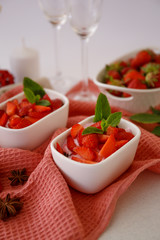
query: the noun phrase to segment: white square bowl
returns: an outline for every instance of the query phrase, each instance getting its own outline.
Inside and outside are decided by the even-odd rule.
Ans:
[[[79,191],[84,193],[91,194],[98,192],[107,186],[111,183],[125,171],[131,164],[134,158],[136,152],[140,137],[141,133],[138,127],[134,124],[124,119],[121,119],[119,127],[126,129],[130,128],[133,134],[134,134],[134,138],[133,138],[126,144],[114,153],[104,160],[95,164],[88,164],[77,162],[68,158],[60,153],[56,149],[56,144],[57,142],[61,145],[70,133],[71,128],[61,134],[54,139],[51,143],[51,148],[53,159],[58,167],[62,173],[68,184],[75,189]],[[93,121],[94,116],[92,116],[80,122],[83,126],[85,124]]]
[[[27,127],[20,129],[13,129],[5,127],[0,126],[0,146],[6,148],[18,148],[31,150],[43,143],[53,132],[55,130],[58,128],[65,127],[68,119],[69,103],[68,99],[63,95],[62,94],[50,89],[44,89],[51,99],[58,98],[59,98],[64,102],[63,106],[44,117],[31,125]],[[20,100],[24,98],[24,92],[22,92],[0,104],[0,109],[5,109],[6,103],[10,100],[16,99]]]
[[[104,67],[98,74],[96,79],[94,79],[94,83],[99,87],[100,91],[106,95],[111,106],[115,106],[124,109],[133,113],[137,113],[144,112],[148,111],[151,106],[154,107],[160,104],[160,88],[148,89],[138,89],[128,88],[116,86],[109,84],[104,83],[103,84],[102,79],[104,75],[105,69]],[[121,57],[110,63],[109,64],[109,65],[116,62],[123,60],[125,61],[129,59],[134,57],[141,49],[140,49],[133,51]],[[132,96],[126,98],[118,97],[111,94],[106,90],[116,90],[122,92],[128,93]],[[148,47],[145,49],[150,49],[154,51],[156,53],[160,53],[160,49]]]

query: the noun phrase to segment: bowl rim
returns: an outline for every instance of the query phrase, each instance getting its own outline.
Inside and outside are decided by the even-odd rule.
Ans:
[[[69,105],[69,101],[67,97],[64,95],[52,89],[46,88],[43,89],[47,92],[51,92],[57,96],[55,97],[59,97],[62,100],[64,104],[58,109],[57,109],[49,114],[38,120],[37,122],[33,123],[30,125],[24,128],[18,129],[14,129],[1,126],[0,125],[0,129],[3,129],[4,131],[11,132],[17,132],[26,131],[31,128],[32,128],[36,125],[40,124],[42,122],[46,119],[50,117],[51,114],[54,115],[58,112],[57,111],[61,110],[61,111]],[[0,104],[0,109],[1,107],[1,106],[6,104],[9,101],[14,99],[18,97],[24,96],[24,92],[22,90],[22,92],[17,94],[10,98],[6,100],[1,103]]]
[[[50,144],[51,148],[52,152],[53,151],[61,157],[65,158],[65,161],[67,161],[74,164],[74,165],[81,166],[86,166],[88,168],[93,167],[91,168],[96,168],[94,167],[102,165],[109,161],[112,161],[112,158],[116,155],[120,153],[120,151],[122,151],[129,145],[127,144],[132,144],[132,143],[135,139],[139,139],[141,135],[141,132],[138,126],[137,126],[133,123],[123,118],[121,118],[122,123],[128,123],[135,128],[137,132],[135,136],[128,142],[123,146],[108,157],[103,160],[104,161],[96,162],[96,164],[88,164],[79,162],[71,159],[63,155],[56,150],[55,145],[58,141],[60,139],[62,139],[66,137],[70,133],[71,129],[71,128],[68,129],[60,134],[52,140]],[[93,119],[94,115],[93,115],[89,117],[84,119],[85,120],[80,121],[79,124],[83,124]],[[52,154],[53,160],[53,161],[57,162],[54,160],[54,158]]]
[[[128,58],[134,55],[139,51],[145,49],[150,49],[156,52],[160,53],[160,48],[156,47],[147,47],[143,48],[139,48],[131,51],[119,57],[114,60],[113,60],[107,64],[105,64],[104,68],[100,70],[96,77],[96,78],[93,79],[94,83],[100,87],[107,89],[122,91],[130,93],[146,93],[144,94],[155,92],[159,92],[160,90],[160,86],[159,88],[147,89],[138,89],[128,88],[107,84],[100,81],[99,76],[101,74],[105,71],[105,66],[109,64],[111,64],[117,61],[123,60],[124,58]],[[120,98],[119,96],[118,98]]]

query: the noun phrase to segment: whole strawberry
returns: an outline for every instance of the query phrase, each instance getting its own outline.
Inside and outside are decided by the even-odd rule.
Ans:
[[[150,50],[141,50],[143,51],[139,51],[135,57],[135,59],[134,57],[131,61],[131,67],[136,68],[137,68],[147,63],[148,63],[154,59],[154,53]]]
[[[5,70],[0,70],[0,87],[3,87],[7,85],[15,83],[14,82],[14,77],[13,76],[9,71]]]

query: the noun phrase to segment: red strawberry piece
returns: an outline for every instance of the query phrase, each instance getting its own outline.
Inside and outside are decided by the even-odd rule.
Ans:
[[[95,134],[86,134],[88,135],[83,135],[82,141],[82,145],[89,148],[96,148],[98,145],[98,136]]]
[[[106,134],[98,134],[98,139],[99,143],[104,143],[108,140],[109,136]]]
[[[34,105],[33,110],[37,112],[41,112],[39,113],[44,112],[51,112],[51,108],[47,106],[38,105]]]
[[[79,132],[77,138],[79,145],[82,146],[82,141],[83,137],[82,133],[84,129],[83,127]]]
[[[29,117],[40,119],[46,116],[51,112],[47,111],[49,112],[42,112],[30,111],[32,112],[28,112],[28,116],[31,116]]]
[[[131,63],[131,67],[136,68],[141,66],[145,64],[150,62],[152,59],[153,52],[152,52],[148,50],[141,50],[143,51],[139,51],[135,57],[135,58],[132,59]]]
[[[21,119],[18,115],[14,114],[16,115],[12,115],[9,119],[8,127],[10,128],[14,128],[17,124],[21,122]]]
[[[17,109],[17,108],[16,104],[12,101],[8,101],[6,105],[6,112],[8,116],[14,115],[16,113]]]
[[[111,134],[106,142],[101,149],[99,153],[100,156],[106,158],[116,151],[115,140],[114,134]]]
[[[147,89],[147,88],[146,84],[142,83],[139,79],[134,79],[128,84],[128,88],[139,89]]]
[[[97,127],[95,128],[101,129],[101,121],[99,121],[91,125],[93,127]]]
[[[57,99],[52,100],[52,107],[53,111],[54,111],[60,108],[63,104],[62,100],[57,98]]]
[[[135,79],[136,79],[140,80],[145,81],[145,77],[139,72],[135,70],[130,70],[132,71],[129,71],[125,74],[123,80],[124,78],[124,82],[127,84],[129,84],[129,82]]]
[[[113,77],[113,79],[121,79],[121,77],[118,71],[114,70],[109,70],[108,73],[109,76]]]
[[[60,143],[56,143],[56,149],[59,153],[64,154],[63,150],[59,144]]]
[[[95,164],[96,162],[84,159],[78,157],[72,156],[71,159],[78,162],[83,163],[91,164]]]
[[[129,140],[119,140],[118,142],[117,140],[115,144],[116,148],[117,149],[118,149],[125,145],[128,141]]]
[[[40,119],[38,118],[27,116],[24,117],[24,118],[30,121],[32,124],[38,121]]]
[[[19,116],[25,116],[29,113],[28,112],[33,110],[33,106],[35,105],[32,104],[27,102],[23,102],[23,104],[21,104],[21,105],[18,112],[19,112]]]
[[[77,137],[78,134],[81,129],[84,129],[82,125],[78,124],[76,124],[72,126],[71,131],[71,135],[73,138]]]
[[[52,106],[52,101],[48,95],[49,94],[45,94],[43,97],[43,99],[49,101]]]
[[[76,145],[71,135],[70,134],[67,138],[67,146],[69,150],[73,152],[74,147],[76,147]]]
[[[15,129],[19,129],[27,127],[32,124],[30,121],[24,118],[21,118],[21,121],[13,128]]]
[[[3,126],[3,128],[6,124],[8,120],[8,115],[4,112],[6,111],[0,110],[0,126]]]
[[[115,134],[113,135],[116,136],[118,132],[118,128],[110,126],[107,128],[107,135]]]
[[[119,128],[118,130],[119,130],[117,135],[116,136],[116,140],[119,140],[117,141],[122,140],[128,140],[128,141],[132,139],[134,136],[131,132],[127,132],[123,129]]]
[[[96,159],[96,154],[92,149],[82,146],[78,146],[74,148],[74,152],[81,156],[83,158],[90,161],[95,161]]]

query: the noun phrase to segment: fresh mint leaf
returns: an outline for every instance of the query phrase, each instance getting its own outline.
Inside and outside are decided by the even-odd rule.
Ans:
[[[122,113],[120,112],[117,112],[110,114],[108,118],[107,119],[107,124],[113,126],[111,127],[116,127],[119,123],[122,116]]]
[[[25,77],[23,81],[23,84],[24,88],[29,88],[34,94],[35,95],[40,95],[41,99],[45,94],[45,92],[43,88],[37,83],[31,79],[26,77]]]
[[[142,123],[159,123],[160,121],[160,115],[154,114],[140,113],[138,114],[132,115],[130,118],[131,120]]]
[[[152,133],[155,134],[155,135],[160,137],[160,126],[156,126],[153,130]]]
[[[106,119],[107,119],[111,112],[111,109],[107,98],[104,94],[100,93],[97,100],[95,111],[95,116],[93,120],[95,122],[97,122],[103,119],[103,118]]]
[[[106,129],[108,128],[107,120],[103,119],[102,119],[101,123],[101,127],[104,133],[105,131],[106,133]]]
[[[85,128],[82,133],[82,135],[90,134],[94,133],[103,134],[103,130],[99,129],[95,127],[90,126],[90,127]]]
[[[36,98],[35,101],[37,105],[40,100],[40,95],[36,95],[35,98]]]
[[[41,100],[36,104],[39,105],[46,106],[50,106],[52,104],[47,100],[41,99],[43,100]]]
[[[155,108],[151,107],[152,112],[155,114],[160,115],[160,110],[159,110]]]
[[[36,98],[33,92],[33,91],[26,87],[26,88],[23,89],[24,93],[26,97],[30,103],[35,103],[36,102]]]

